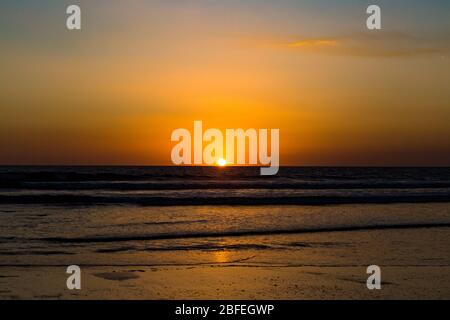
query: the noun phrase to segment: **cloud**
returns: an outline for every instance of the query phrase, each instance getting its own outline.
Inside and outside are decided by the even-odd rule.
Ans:
[[[283,47],[303,52],[307,52],[336,55],[344,55],[368,57],[384,57],[388,58],[399,57],[407,57],[437,55],[443,56],[450,53],[450,38],[446,36],[444,37],[418,37],[403,33],[377,31],[358,34],[349,36],[301,39],[297,39],[284,42]]]
[[[301,47],[314,47],[331,46],[335,46],[338,44],[337,40],[331,39],[310,39],[306,40],[302,40],[289,43],[288,46],[296,48]]]

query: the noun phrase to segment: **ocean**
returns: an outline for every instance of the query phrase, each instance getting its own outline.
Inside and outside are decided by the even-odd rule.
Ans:
[[[213,263],[217,257],[209,253],[225,252],[236,261],[243,259],[249,263],[274,263],[299,264],[299,250],[326,248],[334,252],[342,245],[331,240],[315,241],[297,241],[296,235],[322,233],[331,239],[333,233],[363,231],[446,228],[450,226],[450,168],[328,168],[282,167],[277,176],[259,176],[259,168],[249,167],[0,167],[0,266],[62,265],[74,264],[87,265],[179,265]],[[349,263],[362,264],[366,253],[359,251]],[[247,260],[249,252],[258,252],[258,259]],[[336,264],[335,257],[331,256],[324,264]],[[289,253],[284,259],[276,258],[277,253]],[[412,255],[408,263],[418,263]],[[271,252],[265,259],[261,252]],[[190,254],[187,258],[182,252]]]
[[[257,167],[229,167],[225,168],[213,167],[0,167],[0,203],[80,205],[130,204],[151,206],[206,205],[291,205],[358,203],[434,202],[445,202],[449,201],[450,175],[450,168],[326,168],[282,167],[277,176],[261,176]]]

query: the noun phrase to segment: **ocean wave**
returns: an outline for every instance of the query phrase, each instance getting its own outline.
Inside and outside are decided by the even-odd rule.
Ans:
[[[295,234],[308,233],[341,232],[363,231],[376,230],[404,229],[441,228],[446,228],[450,227],[450,222],[441,222],[437,223],[417,223],[395,224],[374,224],[362,225],[342,226],[326,227],[306,228],[284,229],[252,230],[229,231],[217,232],[203,232],[155,234],[106,237],[76,237],[72,238],[68,237],[50,237],[35,239],[34,240],[44,241],[56,243],[101,243],[116,242],[139,241],[165,240],[180,239],[230,237],[269,235]]]
[[[0,166],[0,188],[20,188],[24,187],[33,188],[47,188],[53,186],[71,188],[93,188],[97,187],[126,188],[171,188],[184,187],[185,182],[189,188],[209,186],[207,187],[212,189],[214,185],[221,187],[228,185],[250,184],[255,186],[264,185],[266,189],[271,183],[279,187],[286,184],[290,188],[295,185],[313,188],[316,184],[319,188],[324,184],[328,186],[345,184],[364,185],[397,185],[410,186],[419,185],[442,186],[450,184],[450,168],[382,168],[370,167],[366,168],[348,167],[281,167],[276,176],[261,176],[259,167],[229,167],[225,168],[209,167],[112,167],[105,166],[87,167],[80,166],[68,167],[61,166],[49,167],[16,167]]]
[[[288,242],[286,243],[279,243],[275,245],[255,243],[244,243],[228,244],[214,243],[194,244],[180,245],[166,244],[163,246],[147,246],[143,247],[137,246],[124,246],[108,248],[103,248],[95,250],[96,253],[108,253],[131,252],[178,251],[190,251],[194,250],[201,251],[224,251],[222,250],[230,251],[253,250],[281,250],[303,248],[318,248],[351,246],[347,243],[333,242]]]
[[[219,189],[370,189],[393,188],[407,188],[411,189],[424,188],[450,188],[450,181],[343,181],[279,181],[275,180],[259,181],[254,180],[242,181],[237,180],[225,181],[218,181],[214,180],[206,181],[178,180],[171,180],[167,181],[146,181],[142,182],[132,181],[91,181],[53,182],[55,181],[8,183],[4,181],[0,183],[0,189],[48,190],[107,190],[128,191],[151,190],[178,190]]]
[[[187,220],[167,221],[163,221],[145,222],[125,223],[121,224],[117,224],[113,225],[116,227],[120,227],[141,226],[157,226],[176,225],[183,224],[202,223],[206,223],[209,221],[204,219],[199,219],[201,220]]]
[[[231,250],[235,251],[244,250],[262,250],[275,249],[275,247],[269,245],[261,244],[231,244],[227,245],[217,244],[193,244],[189,245],[178,245],[159,246],[161,247],[153,246],[148,246],[144,248],[130,247],[131,246],[124,247],[110,248],[98,249],[94,252],[101,253],[108,253],[127,252],[134,251],[138,252],[143,251],[147,252],[156,251],[182,251],[189,250],[212,251]]]
[[[46,250],[39,251],[35,250],[33,251],[0,251],[0,256],[19,256],[40,255],[44,256],[59,255],[73,255],[76,253],[64,251]]]
[[[264,195],[258,196],[245,195],[239,196],[199,196],[183,197],[169,196],[165,197],[161,196],[142,196],[124,195],[105,196],[68,194],[10,195],[0,195],[0,204],[47,204],[70,205],[125,204],[129,204],[149,206],[187,206],[210,205],[240,205],[245,206],[254,205],[323,205],[328,204],[375,203],[412,203],[435,202],[450,202],[450,194],[448,190],[440,192],[429,193],[397,194],[387,194],[382,192],[378,194],[366,194],[358,195],[358,193],[337,195],[308,195],[292,196],[286,195],[274,196],[270,196],[270,192]]]

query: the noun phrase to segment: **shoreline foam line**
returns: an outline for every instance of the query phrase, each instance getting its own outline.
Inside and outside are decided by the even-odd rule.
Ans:
[[[36,240],[61,243],[78,243],[113,242],[140,241],[165,240],[176,239],[199,238],[226,237],[256,236],[263,235],[274,235],[291,234],[314,233],[341,232],[362,231],[379,230],[402,229],[413,229],[436,228],[442,227],[446,228],[450,227],[450,222],[446,223],[412,224],[375,225],[350,226],[338,227],[316,228],[279,229],[281,230],[257,230],[222,232],[183,233],[173,234],[145,235],[130,236],[114,237],[83,237],[77,238],[51,237],[36,239],[32,240]]]

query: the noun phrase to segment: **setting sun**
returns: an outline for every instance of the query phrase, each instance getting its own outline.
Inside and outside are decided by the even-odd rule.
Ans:
[[[227,162],[225,159],[221,158],[217,160],[217,165],[220,166],[226,166]]]

